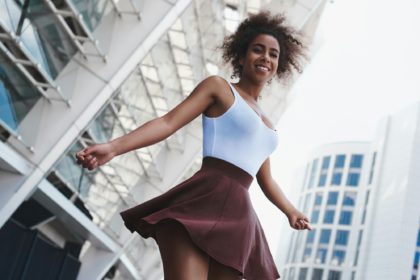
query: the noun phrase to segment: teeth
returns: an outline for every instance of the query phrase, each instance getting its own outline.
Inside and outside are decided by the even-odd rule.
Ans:
[[[268,68],[263,66],[258,66],[260,65],[256,66],[257,68],[264,71],[268,71]]]

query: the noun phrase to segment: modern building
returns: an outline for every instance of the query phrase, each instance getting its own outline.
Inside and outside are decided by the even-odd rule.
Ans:
[[[309,217],[313,226],[313,231],[296,231],[292,234],[289,248],[282,250],[285,254],[278,259],[278,265],[283,271],[283,278],[293,280],[332,280],[349,279],[353,280],[378,279],[417,279],[420,253],[420,202],[420,174],[420,101],[402,111],[381,121],[374,139],[370,142],[357,142],[337,143],[325,145],[313,151],[307,161],[303,174],[295,187],[300,189],[299,206]]]
[[[200,166],[201,146],[201,131],[199,118],[168,139],[157,144],[116,158],[110,163],[94,171],[83,171],[75,162],[75,152],[90,144],[104,142],[119,136],[154,118],[161,116],[185,98],[199,81],[212,73],[229,77],[229,70],[222,65],[217,47],[221,45],[223,38],[247,13],[266,8],[274,11],[287,10],[292,23],[303,32],[310,42],[315,32],[325,1],[256,1],[154,0],[108,0],[94,1],[62,0],[42,0],[24,1],[0,0],[0,274],[2,279],[96,279],[162,279],[162,271],[157,248],[153,241],[142,239],[126,230],[122,223],[119,212],[160,194],[196,170]],[[265,95],[263,107],[274,123],[279,119],[287,103],[289,88],[274,83]]]

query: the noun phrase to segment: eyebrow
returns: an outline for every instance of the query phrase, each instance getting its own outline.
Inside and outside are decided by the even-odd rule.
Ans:
[[[265,45],[264,45],[260,43],[254,43],[253,46],[259,46],[265,48]],[[278,49],[274,48],[271,48],[269,49],[275,51],[279,53],[280,51]]]

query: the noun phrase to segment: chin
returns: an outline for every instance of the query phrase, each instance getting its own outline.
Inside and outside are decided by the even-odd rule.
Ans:
[[[268,76],[266,75],[256,74],[258,75],[254,75],[254,80],[259,82],[261,83],[265,83],[269,81],[269,80],[273,78],[273,75]]]

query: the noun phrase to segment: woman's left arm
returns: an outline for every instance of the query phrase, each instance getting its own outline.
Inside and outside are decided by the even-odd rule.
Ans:
[[[312,229],[310,225],[309,220],[304,214],[297,210],[287,198],[277,183],[273,178],[271,174],[270,165],[270,161],[268,157],[260,168],[256,176],[257,181],[262,190],[266,197],[286,215],[289,221],[291,227],[298,230],[305,229],[311,230]]]

